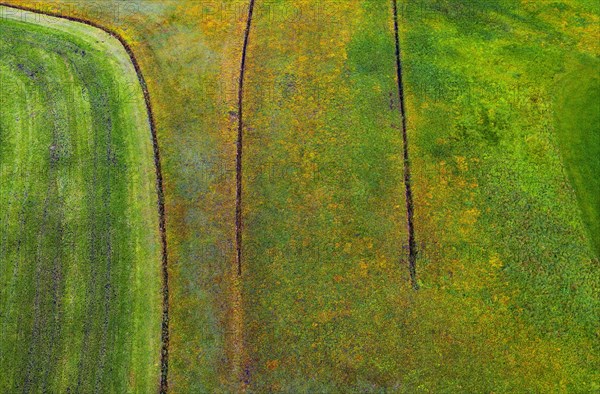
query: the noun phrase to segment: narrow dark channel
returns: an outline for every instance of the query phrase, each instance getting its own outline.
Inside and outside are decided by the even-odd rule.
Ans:
[[[243,176],[243,134],[244,129],[243,116],[243,99],[247,52],[254,8],[255,0],[250,0],[241,58],[240,72],[238,90],[238,122],[236,164],[236,247],[238,276],[242,275],[242,244],[243,222],[243,186],[242,182]]]
[[[408,263],[410,279],[413,289],[417,290],[419,287],[417,281],[416,268],[417,252],[417,248],[414,224],[414,210],[413,195],[411,181],[411,172],[409,154],[407,127],[407,120],[404,89],[402,61],[398,18],[399,17],[397,0],[391,0],[393,8],[395,39],[395,44],[396,66],[399,101],[400,102],[399,109],[401,121],[403,144],[404,178],[407,219],[408,241]]]

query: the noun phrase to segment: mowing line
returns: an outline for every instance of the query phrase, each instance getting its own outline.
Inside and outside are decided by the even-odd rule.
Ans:
[[[38,343],[46,333],[47,329],[51,330],[46,320],[46,316],[43,316],[41,303],[42,293],[49,290],[45,288],[41,290],[41,281],[42,271],[48,271],[48,268],[43,267],[43,261],[44,257],[50,258],[50,256],[43,255],[43,245],[45,237],[46,229],[49,226],[48,219],[50,208],[55,205],[51,198],[57,195],[57,191],[53,190],[57,187],[57,167],[59,159],[54,151],[49,154],[48,185],[44,202],[44,207],[38,239],[35,259],[36,263],[35,282],[34,315],[31,339],[27,355],[27,364],[26,373],[23,385],[23,393],[30,393],[31,387],[38,378],[40,373],[49,373],[48,369],[45,371],[40,368],[47,367],[40,359],[43,357],[43,353],[34,352],[37,347]],[[60,146],[58,135],[57,124],[59,121],[55,111],[52,110],[54,127],[52,133],[52,146],[59,150]],[[54,95],[52,90],[48,89],[43,96],[49,100],[55,99]],[[51,358],[51,349],[47,355]],[[56,285],[56,278],[53,278],[54,285]],[[54,346],[54,341],[51,341],[51,346]],[[42,365],[35,365],[36,361]],[[54,299],[56,305],[59,301]],[[43,382],[44,387],[48,382]],[[60,228],[62,223],[58,222]],[[55,256],[55,266],[57,257]]]
[[[27,354],[27,365],[23,385],[23,393],[29,393],[33,378],[32,375],[34,372],[35,367],[33,359],[34,357],[34,349],[39,339],[41,329],[40,326],[40,288],[41,264],[42,257],[41,252],[44,235],[47,222],[51,185],[49,185],[46,197],[44,203],[44,208],[41,220],[41,224],[37,242],[35,262],[36,263],[35,278],[35,290],[33,314],[34,314],[31,335],[31,340]],[[51,166],[50,173],[53,173],[52,168]]]
[[[109,215],[107,230],[108,234],[105,234],[107,251],[106,260],[106,269],[105,278],[106,282],[104,286],[104,317],[99,358],[98,373],[95,384],[95,393],[99,393],[106,362],[106,352],[110,319],[112,282],[111,277],[112,259],[113,255],[112,250],[112,218],[110,213],[111,189],[111,169],[112,163],[110,163],[112,154],[111,146],[112,142],[112,121],[110,124],[107,135],[106,154],[106,159],[108,163],[107,170],[107,189],[103,198],[104,204],[106,211]]]
[[[89,338],[92,322],[92,312],[97,293],[96,285],[98,273],[98,269],[96,264],[91,264],[90,271],[90,279],[89,284],[86,290],[86,319],[83,325],[83,340],[80,352],[77,370],[77,383],[75,392],[81,392],[81,386],[83,383],[83,372],[85,368],[85,356],[89,351],[90,342]],[[92,191],[97,191],[98,167],[98,143],[97,136],[94,134],[93,165]],[[96,262],[98,230],[96,226],[92,225],[91,231],[90,256],[90,262]],[[96,223],[97,212],[94,208],[91,212],[91,224]],[[90,199],[95,197],[94,193]]]
[[[243,164],[242,166],[243,154],[243,97],[245,73],[246,60],[254,6],[256,0],[250,0],[243,45],[240,72],[238,91],[238,123],[237,144],[236,167],[236,247],[237,257],[238,275],[241,276],[242,272],[242,234],[243,228],[242,205],[242,195],[243,193],[242,186]]]
[[[403,148],[405,193],[407,216],[408,241],[409,253],[409,270],[411,285],[416,290],[419,288],[416,277],[416,270],[417,248],[415,236],[414,221],[414,207],[411,183],[411,177],[409,156],[405,99],[402,69],[402,65],[398,19],[398,9],[397,0],[391,0],[393,8],[395,39],[395,46],[396,66],[398,90],[400,105],[400,114],[402,126]]]
[[[15,250],[15,260],[13,266],[12,275],[10,279],[7,298],[5,303],[6,307],[5,318],[3,321],[2,332],[6,332],[6,325],[8,321],[8,316],[12,317],[14,312],[13,303],[13,299],[16,293],[15,288],[17,285],[17,275],[19,270],[21,250],[24,236],[25,226],[27,219],[26,215],[27,211],[26,207],[29,200],[29,191],[31,188],[26,185],[21,206],[18,213],[19,227],[17,243]],[[23,164],[26,172],[20,171],[20,176],[26,179],[30,177],[31,173],[31,166],[29,162],[28,164]],[[26,105],[29,111],[30,109],[30,102],[29,98],[26,98]],[[5,252],[3,244],[2,255],[1,256],[3,262],[6,251]],[[18,205],[18,198],[15,194],[14,200]],[[33,127],[29,119],[29,127]],[[8,237],[8,230],[6,230],[6,237]],[[6,228],[8,227],[8,221],[7,219]],[[26,92],[22,93],[27,97]]]
[[[37,9],[25,6],[9,4],[0,1],[0,6],[51,16],[85,24],[103,31],[119,41],[127,53],[133,65],[142,90],[146,107],[151,132],[156,178],[157,195],[158,199],[159,229],[161,241],[162,257],[162,270],[163,282],[162,286],[163,302],[161,340],[161,368],[160,393],[167,393],[168,389],[169,321],[169,283],[165,208],[164,185],[161,162],[160,151],[155,122],[150,96],[146,82],[136,57],[132,49],[128,43],[119,33],[97,23],[77,17],[62,15],[58,12]]]

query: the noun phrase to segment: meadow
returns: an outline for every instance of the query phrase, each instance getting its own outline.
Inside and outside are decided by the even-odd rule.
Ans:
[[[418,258],[416,291],[409,279],[402,129],[396,70],[394,16],[391,1],[256,1],[248,43],[243,96],[242,275],[236,275],[236,136],[239,124],[238,92],[241,60],[249,1],[182,1],[140,0],[129,2],[11,2],[89,20],[118,32],[130,45],[145,76],[154,112],[164,171],[169,273],[169,392],[407,392],[593,392],[600,389],[597,321],[600,316],[599,228],[600,208],[598,197],[600,6],[589,0],[398,1],[399,41],[401,45]],[[28,154],[3,147],[26,125],[3,118],[0,153],[3,178],[12,184],[0,197],[3,206],[8,206],[4,245],[28,244],[31,261],[16,294],[45,319],[57,315],[50,298],[37,298],[24,281],[36,277],[41,285],[55,287],[50,262],[81,269],[85,278],[107,278],[108,266],[88,267],[87,244],[112,236],[111,253],[120,248],[119,268],[111,267],[113,287],[124,289],[133,266],[146,267],[139,291],[156,297],[129,298],[118,305],[138,305],[137,312],[158,324],[116,329],[106,357],[115,357],[112,373],[115,391],[143,391],[157,380],[160,337],[160,250],[154,229],[158,229],[149,130],[122,121],[117,145],[127,158],[116,162],[139,176],[119,177],[101,153],[106,140],[88,152],[97,161],[81,160],[64,182],[49,150],[41,141],[37,156],[44,159],[39,183],[12,176]],[[38,346],[46,341],[25,336],[0,342],[4,350],[31,349],[31,356],[1,358],[10,371],[1,382],[30,381],[41,387],[48,380],[18,367],[29,361],[48,369],[57,349]],[[59,230],[66,220],[50,216],[71,211],[60,204],[76,207],[94,229],[66,261],[58,239],[36,237],[42,226]],[[66,297],[76,306],[93,296],[90,330],[102,330],[104,282],[88,288],[84,279]],[[32,204],[26,214],[41,218],[26,236],[19,235],[19,207],[8,200],[32,187],[30,195],[49,205]],[[91,357],[84,366],[83,381],[98,380],[102,357]],[[123,330],[144,343],[136,357],[128,356]],[[38,111],[48,117],[66,116],[59,124],[69,124],[71,117],[38,100]],[[108,321],[116,327],[134,317],[114,308]],[[99,185],[111,184],[112,206],[103,206],[107,188],[90,186],[96,170]],[[46,325],[40,336],[60,335],[55,327],[78,311]],[[71,129],[83,134],[69,144],[82,143],[92,131],[76,123]],[[7,324],[16,324],[18,309],[9,298]],[[28,75],[3,59],[0,71]],[[35,52],[31,58],[50,67],[53,58]],[[76,339],[86,330],[74,325],[63,329]],[[39,238],[53,254],[37,257]],[[153,239],[130,249],[131,237]],[[12,269],[2,257],[3,281]],[[43,83],[28,82],[43,98]],[[122,203],[137,190],[136,205]],[[109,78],[110,67],[90,80]],[[62,342],[79,350],[80,339]],[[109,254],[105,242],[93,253]],[[67,363],[62,376],[75,376]],[[117,218],[130,218],[119,225],[107,220]],[[1,20],[0,29],[17,29]],[[36,27],[17,36],[35,35]],[[89,347],[103,349],[99,339]],[[117,106],[110,111],[134,111]],[[140,138],[138,145],[125,138]]]

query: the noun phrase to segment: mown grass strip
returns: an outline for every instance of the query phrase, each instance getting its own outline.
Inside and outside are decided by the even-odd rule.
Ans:
[[[56,12],[36,9],[21,5],[17,5],[0,2],[0,6],[62,19],[77,23],[81,23],[103,31],[118,41],[126,52],[133,66],[142,91],[151,133],[158,202],[159,230],[161,246],[162,280],[162,295],[163,299],[161,333],[161,354],[160,393],[166,393],[168,389],[168,360],[169,338],[169,282],[165,209],[164,184],[161,165],[160,151],[151,101],[146,82],[138,62],[132,49],[125,39],[117,32],[95,22],[72,16],[66,16]],[[108,329],[108,309],[107,310],[104,324]],[[105,286],[106,297],[109,297],[110,288]],[[96,381],[96,389],[100,383],[99,379],[101,375],[99,374]],[[107,239],[109,252],[111,249],[110,240]],[[112,265],[108,256],[107,265]],[[110,271],[107,271],[108,280],[110,280]],[[111,156],[110,148],[106,155]],[[109,308],[107,303],[104,308]],[[101,360],[103,365],[106,360]],[[84,340],[84,347],[87,342]]]
[[[598,176],[600,172],[600,63],[596,60],[588,60],[575,70],[560,79],[555,89],[557,93],[553,96],[557,109],[555,113],[556,122],[556,134],[566,171],[576,194],[583,221],[587,227],[590,241],[597,258],[600,258],[600,180]]]

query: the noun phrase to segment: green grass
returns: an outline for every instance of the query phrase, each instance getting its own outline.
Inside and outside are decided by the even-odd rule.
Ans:
[[[399,373],[409,368],[411,344],[404,333],[410,318],[410,288],[403,246],[406,240],[401,131],[399,119],[391,9],[387,2],[355,4],[341,1],[327,11],[330,16],[318,19],[307,17],[296,23],[277,25],[260,18],[254,27],[249,53],[246,121],[248,128],[246,147],[246,257],[243,277],[248,356],[251,361],[247,367],[251,390],[257,392],[344,392],[369,391],[394,387]],[[299,2],[296,6],[302,15],[310,15],[311,5]]]
[[[589,74],[598,54],[597,1],[401,1],[401,18],[419,254],[418,269],[420,292],[410,290],[400,251],[405,238],[401,145],[393,99],[395,91],[390,1],[316,2],[300,1],[257,2],[257,8],[272,9],[272,18],[257,12],[250,42],[246,88],[244,286],[245,374],[252,392],[596,392],[599,388],[597,335],[599,274],[586,225],[578,204],[595,185],[589,176],[582,189],[574,179],[585,171],[567,149],[577,140],[570,137],[585,130],[582,109],[593,103],[593,91],[578,73]],[[176,392],[229,392],[237,377],[232,374],[231,310],[229,273],[233,259],[235,95],[245,14],[226,9],[237,2],[210,2],[224,5],[223,10],[195,1],[138,0],[139,13],[129,10],[116,19],[112,9],[82,2],[75,7],[77,14],[114,26],[130,38],[149,82],[164,159],[171,280],[171,352],[170,387]],[[72,12],[69,2],[52,1],[52,8]],[[593,158],[591,142],[585,148]],[[300,9],[298,20],[290,15]]]
[[[231,381],[228,332],[230,282],[229,271],[235,258],[233,249],[235,198],[235,146],[230,111],[235,111],[237,86],[232,75],[239,73],[239,58],[243,35],[243,24],[237,12],[228,12],[227,7],[236,10],[240,2],[219,2],[144,0],[111,3],[108,7],[105,2],[80,2],[75,6],[69,1],[24,1],[28,6],[77,16],[112,28],[123,36],[134,50],[149,87],[161,149],[164,179],[169,251],[170,295],[169,391],[183,393],[226,392]]]
[[[600,63],[596,60],[587,62],[558,81],[556,88],[556,96],[557,140],[561,150],[570,179],[575,190],[584,221],[588,228],[590,239],[592,243],[597,257],[600,258],[600,176],[600,111]]]
[[[0,177],[1,181],[0,272],[1,295],[0,384],[4,391],[65,392],[152,392],[159,383],[161,301],[160,253],[154,167],[149,125],[142,93],[134,69],[124,48],[106,33],[81,24],[2,8],[0,54]]]
[[[401,24],[408,98],[409,133],[420,257],[418,262],[419,292],[408,291],[406,266],[401,263],[405,227],[400,138],[397,113],[389,105],[396,96],[390,2],[363,2],[360,7],[340,4],[333,13],[341,23],[309,18],[283,26],[259,21],[254,25],[248,70],[246,177],[246,258],[244,275],[249,383],[254,391],[311,392],[350,392],[395,390],[401,392],[542,392],[595,390],[597,349],[593,347],[598,309],[598,275],[573,190],[564,170],[556,138],[553,102],[554,81],[572,70],[565,59],[582,50],[577,45],[585,39],[551,19],[555,8],[529,9],[516,2],[462,2],[403,2]],[[594,16],[575,3],[563,11],[564,19],[588,25]]]
[[[525,4],[511,1],[499,1],[490,9],[483,3],[471,3],[466,11],[457,2],[440,2],[420,13],[418,2],[403,24],[408,94],[412,105],[411,132],[418,232],[425,243],[420,260],[420,276],[424,291],[447,307],[448,317],[436,316],[436,312],[424,312],[424,322],[441,319],[451,341],[468,350],[469,356],[451,348],[437,363],[454,365],[451,370],[439,366],[424,384],[437,391],[445,387],[474,391],[596,391],[598,350],[595,344],[599,302],[597,295],[599,274],[573,191],[561,159],[561,142],[557,135],[555,96],[567,100],[554,84],[580,67],[573,59],[590,59],[598,50],[589,38],[598,33],[578,30],[575,26],[592,26],[597,14],[589,12],[577,2]],[[440,337],[433,337],[434,347],[420,357],[430,361],[435,349],[445,348]],[[584,355],[575,349],[590,348]]]

